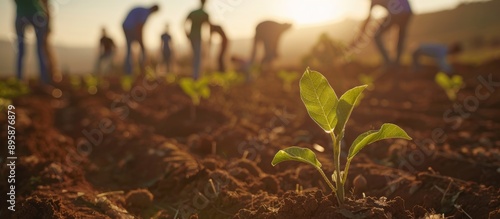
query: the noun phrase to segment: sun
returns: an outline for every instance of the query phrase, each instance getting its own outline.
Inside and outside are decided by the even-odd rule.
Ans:
[[[285,16],[292,20],[296,25],[302,25],[317,24],[337,19],[342,16],[341,11],[342,9],[340,1],[324,0],[285,0],[282,5]]]

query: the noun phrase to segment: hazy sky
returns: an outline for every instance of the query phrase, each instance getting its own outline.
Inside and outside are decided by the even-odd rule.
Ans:
[[[54,33],[52,41],[59,45],[88,47],[96,45],[100,36],[100,28],[103,26],[107,27],[109,35],[119,44],[123,44],[124,38],[121,27],[122,22],[129,10],[135,6],[144,6],[148,7],[155,3],[159,3],[160,11],[149,18],[145,29],[146,47],[157,47],[159,43],[159,36],[163,32],[166,22],[170,23],[170,29],[176,42],[187,42],[183,33],[183,23],[187,14],[192,10],[197,8],[200,0],[51,0],[54,17],[53,27]],[[256,24],[265,19],[273,19],[279,21],[286,21],[295,23],[295,27],[317,24],[323,22],[338,21],[347,17],[360,18],[366,16],[369,5],[369,0],[208,0],[207,10],[211,16],[212,22],[220,24],[224,27],[229,37],[234,38],[250,37],[253,33]],[[0,0],[0,38],[14,41],[15,37],[14,27],[15,5],[14,0]],[[456,0],[409,0],[417,14],[452,8],[464,1]]]

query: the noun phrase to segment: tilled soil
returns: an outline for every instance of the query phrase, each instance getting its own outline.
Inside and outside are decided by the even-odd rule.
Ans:
[[[297,84],[291,91],[284,91],[281,81],[272,74],[266,74],[250,84],[237,85],[226,91],[214,85],[211,97],[195,107],[177,85],[139,79],[130,92],[122,91],[116,79],[110,81],[110,87],[100,89],[95,95],[88,94],[84,88],[72,88],[67,80],[60,84],[63,94],[60,99],[41,93],[34,86],[32,94],[14,99],[17,135],[16,192],[16,211],[12,212],[3,207],[0,211],[1,218],[421,218],[435,214],[456,218],[500,218],[500,79],[497,74],[500,64],[497,60],[480,66],[457,66],[458,73],[464,77],[466,85],[459,93],[457,101],[452,102],[434,82],[435,69],[429,68],[420,74],[411,73],[405,68],[384,74],[376,80],[372,89],[366,92],[360,105],[355,109],[347,126],[346,142],[350,143],[358,134],[387,122],[398,124],[413,137],[413,141],[392,140],[382,141],[366,147],[354,160],[349,173],[346,204],[341,206],[315,169],[304,164],[290,162],[271,167],[270,162],[277,150],[293,145],[314,148],[315,144],[325,147],[325,152],[316,152],[327,174],[333,173],[332,154],[328,136],[309,118],[300,98]],[[357,78],[361,74],[370,74],[375,68],[350,63],[336,72],[322,71],[339,94],[360,83]],[[6,179],[9,170],[2,159],[2,179]],[[1,180],[2,195],[7,193],[7,180]],[[2,125],[2,140],[6,135],[6,126]],[[6,116],[0,116],[1,125],[6,123]],[[3,159],[7,150],[1,149]]]

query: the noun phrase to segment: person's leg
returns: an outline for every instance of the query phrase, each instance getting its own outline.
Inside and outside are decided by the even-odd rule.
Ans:
[[[201,62],[201,40],[197,39],[192,39],[191,44],[192,44],[193,52],[193,77],[196,81],[197,80],[200,74]]]
[[[226,71],[225,60],[225,56],[227,48],[227,44],[223,42],[221,45],[221,50],[219,56],[219,70],[220,72],[224,72]]]
[[[383,34],[392,26],[392,22],[387,19],[391,19],[392,18],[388,17],[385,22],[381,25],[375,34],[374,38],[375,40],[376,45],[379,51],[382,56],[385,65],[390,65],[391,63],[389,56],[382,39]]]
[[[35,32],[37,40],[37,51],[39,60],[40,74],[42,82],[46,83],[47,84],[51,82],[51,74],[49,74],[48,64],[48,55],[46,47],[46,40],[48,29],[47,21],[34,20],[32,23],[35,30]]]
[[[145,75],[145,69],[147,56],[144,44],[142,40],[139,40],[140,50],[141,50],[139,58],[139,65],[141,74]],[[137,33],[135,34],[139,34],[141,33]]]
[[[97,59],[94,71],[95,76],[96,75],[100,75],[101,73],[102,66],[101,68],[103,57],[104,59],[104,54],[100,54],[102,55],[99,55],[98,59]]]
[[[412,57],[412,71],[414,72],[418,72],[420,69],[420,64],[419,60],[420,56],[420,49],[417,49],[413,52]]]
[[[16,31],[17,37],[17,50],[16,71],[16,75],[19,81],[22,79],[23,65],[23,61],[25,52],[24,33],[26,25],[26,22],[24,17],[16,17],[15,24]]]
[[[411,15],[402,15],[404,16],[399,19],[401,19],[401,23],[400,21],[399,25],[398,41],[397,48],[397,52],[395,62],[395,64],[399,65],[402,54],[403,54],[406,40],[407,30],[408,25]]]
[[[125,66],[124,64],[126,74],[129,76],[132,74],[132,69],[131,50],[131,46],[133,41],[133,37],[131,36],[130,32],[125,29],[124,30],[126,40],[126,44],[127,50],[126,57],[124,62]]]
[[[449,65],[447,60],[446,57],[441,57],[436,60],[438,65],[440,69],[440,71],[444,72],[449,75],[451,75],[452,71],[452,69],[450,65]]]

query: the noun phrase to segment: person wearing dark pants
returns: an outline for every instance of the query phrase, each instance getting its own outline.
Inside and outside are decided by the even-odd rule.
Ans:
[[[228,40],[226,35],[224,31],[221,26],[211,24],[210,27],[211,36],[214,34],[218,34],[221,38],[221,44],[218,59],[218,71],[221,72],[225,72],[226,70],[225,60],[226,52],[228,44]]]
[[[51,82],[48,66],[48,61],[46,45],[46,39],[49,29],[49,23],[48,14],[40,0],[15,0],[16,6],[16,11],[15,26],[17,37],[17,47],[18,49],[16,67],[17,78],[21,81],[23,72],[23,63],[25,55],[25,29],[29,26],[33,26],[36,35],[38,59],[40,72],[40,79],[45,84],[50,84]]]
[[[355,38],[355,43],[359,42],[363,36],[366,32],[368,24],[371,19],[371,12],[376,5],[381,6],[387,10],[388,14],[383,23],[377,29],[374,36],[377,48],[382,56],[385,66],[398,66],[400,63],[401,57],[404,51],[408,26],[410,20],[413,14],[411,7],[408,0],[371,0],[371,4],[369,14],[368,16],[362,25],[359,36]],[[398,38],[396,56],[392,61],[385,46],[383,42],[382,37],[385,33],[393,27],[398,27]]]
[[[189,39],[190,40],[193,52],[193,77],[196,81],[200,74],[201,70],[202,42],[202,28],[204,24],[210,24],[209,19],[209,15],[205,12],[204,7],[206,3],[206,0],[200,0],[201,6],[200,8],[191,12],[186,19],[184,26],[186,34]]]
[[[165,31],[161,36],[161,48],[162,54],[161,52],[162,58],[162,63],[165,64],[167,73],[171,73],[172,67],[172,59],[173,54],[172,47],[172,38],[169,32],[169,27],[167,24]]]

